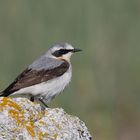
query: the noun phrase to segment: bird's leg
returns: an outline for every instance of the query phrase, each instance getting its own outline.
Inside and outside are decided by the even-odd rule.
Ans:
[[[44,106],[48,108],[48,105],[42,100],[44,99],[40,99],[39,97],[39,100]]]
[[[34,96],[31,96],[30,99],[30,101],[34,102]]]

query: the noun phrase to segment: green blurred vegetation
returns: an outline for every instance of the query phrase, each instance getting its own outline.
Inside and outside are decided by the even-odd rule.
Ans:
[[[0,2],[0,62],[1,66],[0,71],[0,90],[4,89],[22,70],[36,58],[46,51],[53,44],[57,42],[68,42],[75,46],[83,49],[83,52],[72,57],[73,69],[73,78],[70,86],[58,97],[52,102],[50,106],[57,107],[63,107],[67,112],[80,117],[87,125],[90,131],[96,140],[136,140],[140,139],[140,87],[140,4],[140,0],[79,0],[75,1],[61,0],[57,1],[53,0],[44,0],[40,1],[34,0],[4,0]]]

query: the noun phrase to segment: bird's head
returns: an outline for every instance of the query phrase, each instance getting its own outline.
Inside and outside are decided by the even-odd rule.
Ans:
[[[49,56],[54,58],[57,59],[62,59],[68,61],[70,61],[71,55],[76,52],[83,51],[80,49],[74,48],[73,46],[67,43],[59,43],[61,44],[57,44],[52,47],[48,50],[47,55],[49,55]]]

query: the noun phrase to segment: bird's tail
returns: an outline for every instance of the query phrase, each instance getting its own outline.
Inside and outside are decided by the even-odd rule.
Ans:
[[[5,96],[3,94],[5,93],[1,92],[0,93],[0,97]]]
[[[6,97],[10,95],[10,94],[4,91],[3,91],[1,92],[0,93],[0,97]]]
[[[6,94],[6,92],[5,91],[1,91],[0,93],[0,97],[6,97],[10,94]]]

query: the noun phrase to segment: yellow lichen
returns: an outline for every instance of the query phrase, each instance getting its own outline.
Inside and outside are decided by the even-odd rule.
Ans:
[[[0,104],[0,110],[3,111],[3,110],[6,106],[7,105],[7,101],[3,100],[5,99],[3,98],[1,103]]]
[[[17,123],[20,124],[21,123],[21,119],[23,119],[23,110],[21,113],[22,108],[16,103],[11,100],[10,98],[4,97],[2,100],[1,104],[0,102],[0,107],[3,109],[8,106],[13,108],[15,109],[11,109],[9,110],[9,114],[12,118],[16,119]]]
[[[41,112],[37,114],[37,118],[39,119],[43,117],[41,116],[44,116],[44,111],[41,111]]]
[[[44,111],[45,115],[48,115],[48,111],[46,110]]]
[[[56,124],[56,126],[59,130],[63,128],[58,124]]]
[[[21,106],[11,100],[10,98],[5,97],[2,99],[2,103],[0,103],[1,108],[2,107],[6,107],[7,104],[9,107],[12,107],[18,110],[20,110],[23,108],[19,107]]]
[[[21,123],[23,119],[23,115],[21,114],[16,110],[11,109],[10,111],[9,109],[9,113],[13,119],[14,118],[17,122],[18,124],[22,124]]]
[[[53,137],[55,138],[53,139],[57,139],[58,135],[57,133],[56,134],[55,133]]]
[[[42,132],[42,130],[39,134],[39,140],[43,140],[43,137],[46,137],[44,138],[48,137],[48,133]]]
[[[24,114],[25,114],[24,110],[22,110],[22,107],[10,99],[10,98],[5,97],[1,100],[0,107],[0,111],[4,111],[2,110],[7,107],[7,106],[11,108],[10,110],[9,108],[9,112],[8,112],[11,117],[14,118],[19,126],[19,130],[20,129],[26,128],[31,136],[34,137],[36,137],[35,130],[35,126],[33,120],[34,120],[34,116],[33,114],[33,119],[31,116],[29,120],[25,120],[28,118],[25,118]],[[42,140],[42,137],[47,137],[48,135],[47,133],[39,132],[38,134],[39,140]],[[43,111],[41,112],[37,115],[37,118],[41,118],[43,115],[47,113],[48,112]],[[45,122],[44,121],[40,121],[41,124],[44,125],[45,125]],[[57,135],[54,135],[54,137],[57,137]]]
[[[35,133],[34,129],[35,127],[33,122],[28,122],[30,123],[26,124],[26,128],[32,137],[35,137]]]
[[[40,121],[38,122],[42,125],[43,125],[47,124],[43,121]]]

